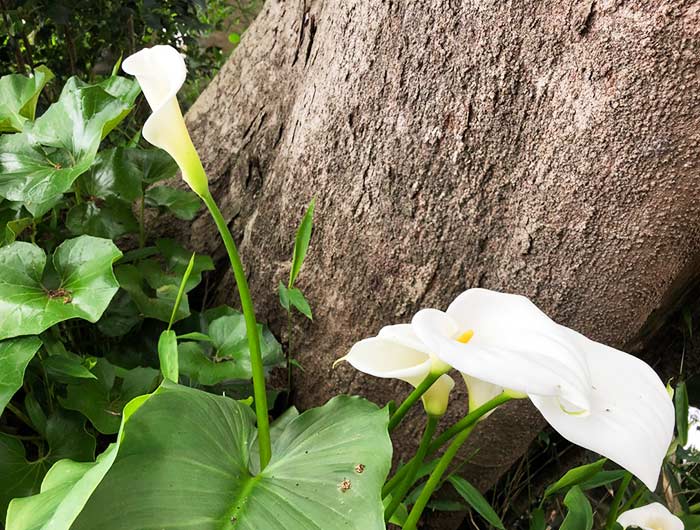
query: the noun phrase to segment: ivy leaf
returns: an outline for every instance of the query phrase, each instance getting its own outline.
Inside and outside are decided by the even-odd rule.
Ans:
[[[7,132],[22,132],[23,124],[28,120],[34,120],[37,101],[42,88],[55,76],[46,66],[39,66],[34,71],[33,76],[30,77],[18,74],[7,75],[0,78],[0,133]]]
[[[112,466],[71,527],[72,530],[141,530],[148,527],[169,530],[177,528],[256,530],[318,529],[379,530],[384,528],[381,487],[391,466],[391,444],[387,431],[388,413],[366,400],[344,396],[335,398],[322,407],[310,410],[291,420],[274,441],[272,461],[264,471],[256,474],[255,463],[250,463],[250,447],[254,432],[254,420],[251,409],[231,399],[176,385],[167,380],[124,424],[119,452]],[[207,429],[202,428],[202,418],[207,418]]]
[[[210,322],[208,329],[208,334],[212,342],[214,355],[218,360],[231,359],[245,366],[250,370],[250,354],[244,317],[242,313],[231,309],[229,314],[221,316]],[[258,329],[263,365],[267,367],[272,367],[282,362],[283,358],[281,346],[269,329],[258,323]]]
[[[59,201],[63,193],[69,190],[76,178],[93,164],[101,139],[128,114],[134,101],[122,89],[113,95],[99,85],[87,85],[72,77],[66,84],[58,101],[51,105],[47,111],[22,133],[0,137],[0,196],[20,202],[36,217],[40,217]]]
[[[0,416],[5,407],[12,397],[22,385],[26,367],[41,346],[41,341],[38,337],[32,336],[0,341]]]
[[[132,212],[130,204],[114,198],[103,199],[92,197],[88,200],[76,205],[68,211],[66,222],[66,226],[73,235],[88,235],[110,239],[115,239],[125,234],[138,232],[139,226]]]
[[[140,367],[129,370],[118,376],[116,368],[105,359],[100,358],[91,372],[96,376],[96,380],[84,380],[77,384],[67,385],[67,397],[58,399],[66,409],[78,411],[88,418],[95,428],[103,434],[112,434],[118,432],[124,406],[133,398],[150,392],[157,384],[159,373],[156,369]]]
[[[120,337],[126,334],[142,321],[142,317],[138,308],[126,291],[119,290],[98,322],[97,325],[100,332],[109,337]]]
[[[81,356],[73,354],[59,355],[50,356],[42,360],[42,365],[46,371],[49,378],[61,383],[76,383],[75,379],[96,379],[95,375],[83,365]]]
[[[38,334],[59,322],[73,318],[82,318],[95,323],[100,317],[118,288],[112,269],[112,263],[122,255],[111,241],[87,236],[64,241],[55,251],[51,267],[46,267],[46,257],[41,247],[25,242],[15,242],[0,249],[0,306],[3,310],[3,317],[0,321],[0,339],[23,335]]]
[[[165,208],[178,218],[185,220],[190,220],[194,219],[202,204],[201,199],[194,193],[189,191],[173,188],[166,186],[157,186],[147,190],[146,195],[146,204],[150,207],[156,207]]]

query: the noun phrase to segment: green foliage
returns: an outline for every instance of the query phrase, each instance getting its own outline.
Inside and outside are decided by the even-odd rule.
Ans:
[[[5,407],[15,393],[22,385],[25,369],[30,361],[41,346],[41,341],[36,337],[22,337],[24,338],[8,339],[0,342],[0,413],[1,415]]]
[[[114,463],[71,528],[135,529],[154,528],[244,529],[341,528],[368,530],[384,528],[379,490],[390,466],[391,445],[386,428],[388,417],[385,411],[361,399],[340,396],[322,407],[291,417],[276,429],[271,464],[259,474],[249,448],[254,445],[254,418],[249,408],[232,400],[165,382],[125,423],[121,447]],[[202,428],[202,418],[207,418],[207,429]],[[268,511],[274,505],[274,516]]]
[[[486,499],[482,496],[480,492],[465,479],[456,475],[451,475],[448,480],[463,499],[492,526],[501,530],[505,530],[503,523]]]
[[[580,466],[567,471],[563,477],[545,489],[544,499],[554,494],[585,482],[591,479],[600,473],[607,460],[605,459],[599,459],[598,461]]]
[[[297,231],[295,241],[288,285],[290,289],[294,286],[295,281],[300,271],[307,253],[311,236],[313,221],[313,217],[315,205],[315,200],[312,200],[305,214]]]
[[[676,427],[678,434],[678,443],[683,446],[687,444],[688,436],[688,417],[689,403],[686,382],[681,382],[675,387],[674,400],[676,420]]]
[[[54,77],[52,72],[43,65],[34,70],[32,78],[17,74],[6,76],[0,79],[0,132],[21,132],[25,121],[34,120],[38,98],[41,91],[48,82]]]
[[[593,526],[593,516],[591,504],[578,486],[573,486],[566,495],[564,499],[564,504],[569,510],[559,530],[591,530]]]

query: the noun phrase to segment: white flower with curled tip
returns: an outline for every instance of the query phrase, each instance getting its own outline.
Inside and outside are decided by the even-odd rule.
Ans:
[[[631,355],[588,339],[582,335],[554,322],[525,297],[472,288],[458,296],[445,312],[427,308],[416,314],[411,325],[417,337],[442,360],[464,374],[474,407],[505,389],[526,394],[551,426],[569,441],[609,458],[641,479],[650,490],[655,489],[663,460],[673,436],[674,408],[666,389],[657,375],[646,363]]]
[[[684,526],[683,522],[669,511],[666,507],[659,503],[653,503],[645,506],[627,511],[622,514],[618,517],[617,521],[624,529],[631,528],[638,528],[642,530],[684,530]]]
[[[176,96],[186,78],[186,67],[183,57],[173,47],[165,45],[157,45],[151,48],[143,49],[128,57],[122,62],[122,69],[127,73],[135,76],[153,112],[145,123],[142,132],[144,139],[155,146],[165,150],[177,163],[184,179],[194,192],[203,197],[208,191],[208,182],[200,160],[187,130]]]
[[[445,413],[454,381],[450,376],[445,374],[450,368],[431,353],[427,349],[415,335],[409,324],[401,324],[382,328],[377,336],[365,339],[355,344],[347,355],[337,360],[335,364],[346,361],[359,371],[376,377],[402,380],[416,387],[431,373],[441,375],[422,397],[423,403],[427,413],[434,416],[441,416]]]

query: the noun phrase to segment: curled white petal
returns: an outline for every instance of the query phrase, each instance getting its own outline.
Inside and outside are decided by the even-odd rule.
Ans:
[[[620,515],[617,521],[624,529],[635,527],[645,530],[684,530],[684,526],[683,522],[669,511],[666,507],[659,503],[653,503],[645,506],[627,511]]]
[[[423,310],[414,317],[412,325],[422,341],[436,349],[440,359],[463,373],[492,384],[519,392],[559,397],[577,411],[586,411],[589,406],[589,371],[584,358],[566,339],[565,329],[550,319],[525,297],[480,289],[471,289],[462,294],[451,304],[446,313],[435,310]],[[473,335],[465,345],[457,339],[464,333],[471,330]]]
[[[641,479],[651,491],[655,489],[664,457],[673,438],[674,420],[674,406],[662,382],[652,368],[640,359],[626,353],[593,341],[571,330],[566,330],[577,349],[585,354],[591,375],[590,411],[586,416],[580,416],[565,412],[559,400],[549,397],[530,395],[532,402],[538,408],[550,425],[569,441],[609,458]]]
[[[462,375],[468,390],[469,410],[471,412],[500,394],[504,391],[503,387],[480,380],[463,373]],[[490,415],[492,411],[480,418],[484,419]]]
[[[358,370],[372,376],[384,378],[393,378],[402,380],[416,386],[430,373],[431,367],[430,356],[426,353],[410,347],[396,341],[380,337],[371,337],[363,340],[355,344],[343,359],[349,363]]]
[[[176,161],[182,172],[183,178],[195,192],[202,196],[208,191],[208,183],[201,163],[187,130],[176,96],[186,78],[186,66],[183,58],[174,48],[164,45],[159,45],[144,49],[126,58],[122,64],[123,71],[135,76],[152,110],[152,114],[143,126],[143,137],[150,143],[166,151]]]

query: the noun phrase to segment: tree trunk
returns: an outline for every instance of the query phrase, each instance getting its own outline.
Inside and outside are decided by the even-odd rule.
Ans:
[[[234,54],[186,116],[210,177],[212,187],[242,244],[259,316],[279,332],[285,320],[277,300],[276,285],[288,275],[295,229],[306,204],[316,196],[317,213],[311,250],[299,281],[314,310],[314,323],[298,321],[293,334],[293,352],[306,370],[296,374],[298,406],[318,406],[336,393],[362,394],[380,403],[406,395],[406,384],[363,376],[348,366],[331,366],[357,340],[375,334],[383,325],[408,321],[420,307],[444,308],[463,289],[479,286],[527,295],[559,322],[616,347],[632,349],[645,325],[663,311],[672,291],[695,279],[700,246],[699,143],[700,4],[684,0],[559,2],[540,1],[269,0]],[[468,451],[480,448],[465,471],[482,488],[488,487],[524,451],[544,420],[523,400],[499,411],[479,428]],[[204,215],[191,228],[191,245],[226,261],[212,225]],[[418,410],[397,437],[400,453],[418,439],[422,415]],[[465,389],[456,390],[449,414],[453,420],[466,411]],[[232,301],[229,276],[218,296]]]

